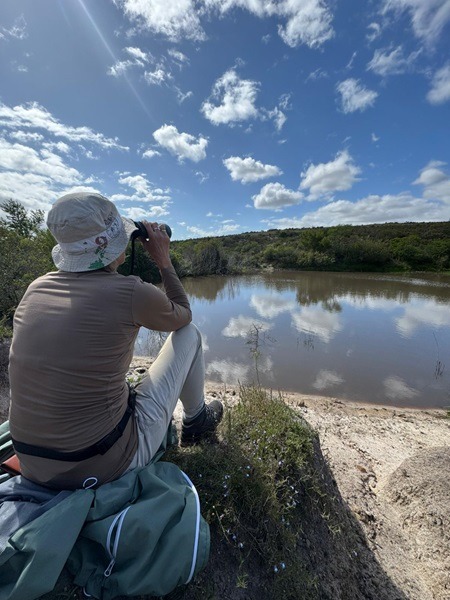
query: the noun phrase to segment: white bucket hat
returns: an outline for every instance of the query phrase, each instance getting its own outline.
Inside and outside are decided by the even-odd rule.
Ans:
[[[56,201],[49,213],[47,219],[47,225],[59,244],[52,249],[52,258],[57,268],[63,271],[76,272],[95,270],[105,267],[118,258],[126,248],[131,234],[136,228],[133,220],[120,216],[114,203],[98,193],[91,193],[79,192],[65,195]]]

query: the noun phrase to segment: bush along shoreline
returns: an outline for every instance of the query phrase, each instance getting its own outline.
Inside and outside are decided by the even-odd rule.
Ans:
[[[347,225],[299,229],[273,230],[174,242],[171,246],[173,262],[180,276],[192,276],[218,274],[237,274],[269,268],[274,269],[334,271],[379,271],[384,272],[434,271],[439,272],[450,270],[450,221],[434,223],[392,223],[356,226]]]

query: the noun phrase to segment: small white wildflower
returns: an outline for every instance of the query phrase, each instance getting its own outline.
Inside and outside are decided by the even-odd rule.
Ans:
[[[242,549],[244,546],[245,545],[241,542],[237,545],[240,546],[238,547]]]
[[[281,569],[283,569],[283,571],[286,567],[285,563],[283,562],[280,563]]]
[[[278,573],[278,567],[276,566],[275,565],[273,569],[274,573]]]

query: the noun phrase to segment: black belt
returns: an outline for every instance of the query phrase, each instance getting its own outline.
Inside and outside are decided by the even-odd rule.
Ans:
[[[108,434],[96,443],[82,450],[70,452],[63,452],[52,449],[20,442],[12,438],[12,440],[15,451],[24,454],[49,459],[62,461],[75,462],[82,461],[97,455],[104,455],[116,442],[121,437],[132,414],[134,412],[136,392],[134,389],[130,388],[127,408],[123,416],[117,426]]]

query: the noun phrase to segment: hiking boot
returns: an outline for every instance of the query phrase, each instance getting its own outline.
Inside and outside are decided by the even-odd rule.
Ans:
[[[200,414],[190,421],[186,422],[183,419],[181,437],[181,445],[184,446],[196,444],[210,436],[214,433],[223,415],[223,406],[221,402],[217,400],[213,400],[207,406],[206,403]]]

